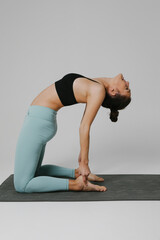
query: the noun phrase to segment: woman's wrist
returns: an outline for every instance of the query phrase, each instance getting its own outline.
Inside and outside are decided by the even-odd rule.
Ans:
[[[79,166],[80,164],[87,165],[88,165],[89,161],[88,159],[82,160],[82,158],[79,162]]]

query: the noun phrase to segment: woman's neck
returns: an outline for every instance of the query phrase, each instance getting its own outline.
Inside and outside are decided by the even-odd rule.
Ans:
[[[107,89],[108,89],[113,78],[101,77],[99,78],[92,78],[92,79],[97,81],[101,84]]]

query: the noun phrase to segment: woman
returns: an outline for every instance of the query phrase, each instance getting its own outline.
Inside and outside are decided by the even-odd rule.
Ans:
[[[129,88],[129,82],[125,81],[121,73],[112,78],[103,77],[91,79],[79,74],[73,73],[69,73],[59,80],[55,82],[41,92],[33,101],[30,105],[21,130],[17,143],[15,156],[14,177],[14,186],[16,191],[28,193],[35,192],[43,192],[71,190],[74,191],[107,191],[106,187],[93,184],[89,181],[104,181],[104,179],[92,174],[88,165],[89,161],[88,155],[89,151],[89,134],[91,125],[101,105],[102,106],[111,110],[110,117],[111,121],[116,122],[119,113],[118,110],[123,109],[131,102],[131,92]],[[55,165],[41,165],[44,155],[46,144],[49,141],[54,137],[57,131],[57,122],[56,117],[58,110],[66,106],[78,103],[86,103],[86,107],[79,127],[80,141],[79,167],[76,169],[66,168]],[[67,179],[70,177],[76,179]],[[62,176],[68,178],[61,178]]]

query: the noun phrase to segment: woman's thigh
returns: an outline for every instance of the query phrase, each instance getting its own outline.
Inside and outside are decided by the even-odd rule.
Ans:
[[[36,170],[39,164],[41,164],[43,159],[40,157],[43,150],[47,142],[52,139],[55,134],[56,134],[56,130],[54,127],[53,123],[50,122],[46,120],[33,117],[27,116],[24,121],[23,125],[20,132],[16,147],[15,157],[14,174],[14,182],[15,188],[19,188],[20,189],[24,188],[31,179],[34,178]]]

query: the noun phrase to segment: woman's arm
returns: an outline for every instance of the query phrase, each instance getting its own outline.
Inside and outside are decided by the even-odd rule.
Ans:
[[[93,121],[103,101],[105,97],[105,88],[102,86],[93,86],[90,91],[90,92],[87,97],[87,101],[85,110],[81,121],[79,130],[80,140],[80,153],[79,157],[80,161],[79,163],[83,163],[88,164],[89,160],[89,148],[90,132],[90,128]]]
[[[79,129],[80,143],[80,147],[81,149],[79,157],[80,158],[79,163],[83,163],[82,162],[86,164],[88,164],[89,160],[89,146],[90,134],[90,130],[88,126],[84,127],[86,126],[81,126]]]

